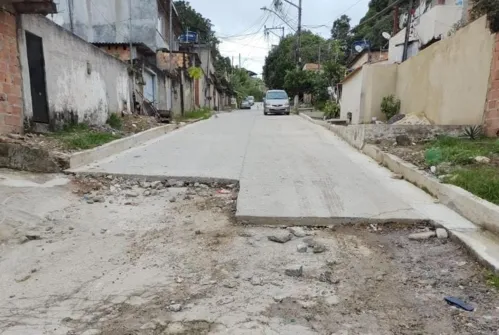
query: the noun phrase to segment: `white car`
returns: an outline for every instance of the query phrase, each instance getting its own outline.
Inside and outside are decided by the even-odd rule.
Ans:
[[[269,90],[266,94],[264,102],[264,115],[273,114],[281,114],[290,115],[290,107],[289,98],[287,94],[284,90]]]
[[[246,98],[248,102],[249,102],[251,106],[253,106],[255,102],[255,100],[253,96],[249,96]]]

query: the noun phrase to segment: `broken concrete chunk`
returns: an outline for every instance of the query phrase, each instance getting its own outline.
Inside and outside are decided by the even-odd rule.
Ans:
[[[429,231],[425,232],[422,232],[410,234],[408,238],[411,240],[427,240],[431,238],[436,236],[436,232],[434,231]]]
[[[285,269],[285,273],[287,276],[294,277],[301,277],[303,273],[303,266],[299,265],[293,265]]]
[[[263,285],[263,281],[262,278],[261,278],[257,276],[253,276],[250,281],[252,285],[257,286],[261,286]]]
[[[93,199],[94,202],[97,203],[103,203],[105,202],[105,198],[102,196],[95,196]]]
[[[172,197],[168,200],[172,203],[176,202],[176,197]]]
[[[443,228],[437,228],[436,230],[436,234],[437,238],[442,239],[447,239],[449,236],[447,230]]]
[[[281,231],[267,237],[271,241],[279,243],[285,243],[291,240],[292,238],[292,234],[286,231]]]
[[[125,195],[126,197],[131,198],[138,197],[139,195],[138,193],[134,192],[127,192]]]
[[[169,310],[173,312],[180,312],[182,309],[182,305],[178,304],[173,304],[169,306]]]
[[[313,247],[313,252],[317,254],[317,253],[321,253],[325,252],[327,248],[326,247],[326,246],[320,243],[316,243]]]
[[[304,229],[300,227],[289,227],[288,230],[291,233],[295,236],[301,238],[301,237],[305,237],[307,235]]]
[[[305,244],[302,244],[302,243],[297,246],[297,251],[300,253],[306,253],[308,248],[309,247]]]
[[[155,181],[151,183],[151,188],[155,189],[159,189],[163,188],[163,185],[161,181]]]

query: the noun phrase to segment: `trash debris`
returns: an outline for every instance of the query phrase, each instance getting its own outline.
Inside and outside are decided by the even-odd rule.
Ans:
[[[444,297],[444,299],[448,304],[462,309],[470,312],[474,311],[474,307],[466,303],[458,298],[454,297]]]
[[[220,194],[230,194],[231,192],[230,190],[224,189],[221,189],[217,190],[217,193]]]

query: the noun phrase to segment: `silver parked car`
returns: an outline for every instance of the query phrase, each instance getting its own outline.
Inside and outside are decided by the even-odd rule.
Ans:
[[[253,96],[249,96],[245,99],[247,99],[251,106],[253,106],[255,102],[255,100]]]
[[[251,104],[249,100],[246,99],[241,102],[240,109],[251,109]]]
[[[266,94],[264,101],[264,116],[272,113],[277,114],[283,114],[290,115],[290,107],[289,98],[287,94],[284,90],[269,90]]]

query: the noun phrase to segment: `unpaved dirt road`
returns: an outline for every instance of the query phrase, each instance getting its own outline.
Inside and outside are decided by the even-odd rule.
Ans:
[[[342,227],[335,229],[304,229],[286,243],[273,242],[267,237],[287,233],[286,229],[242,226],[233,221],[236,187],[169,184],[140,184],[113,179],[68,181],[65,177],[22,175],[3,171],[0,176],[0,335],[61,334],[108,335],[155,334],[499,334],[499,293],[484,282],[485,271],[458,245],[448,240],[409,241],[408,233],[427,228],[422,225],[409,228],[395,225],[379,227],[366,226]],[[448,306],[443,300],[444,296],[457,296],[477,307],[472,313]],[[306,244],[317,247],[299,251]]]

